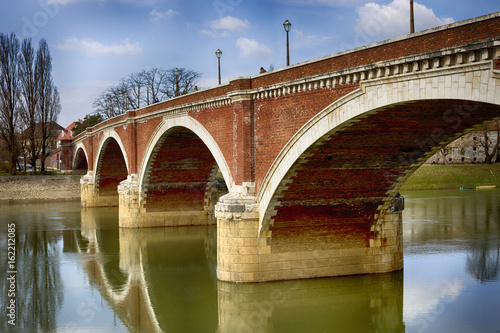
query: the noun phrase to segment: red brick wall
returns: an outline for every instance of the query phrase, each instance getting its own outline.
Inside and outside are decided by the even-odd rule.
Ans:
[[[342,55],[329,57],[298,66],[293,66],[284,70],[280,70],[250,79],[237,79],[227,84],[199,91],[195,93],[154,104],[146,108],[129,112],[129,116],[137,116],[146,114],[166,108],[226,95],[230,92],[235,91],[262,87],[306,77],[317,74],[330,72],[396,58],[409,55],[422,53],[465,44],[500,36],[500,18],[489,19],[445,30],[435,31],[389,43],[383,44],[355,52]],[[100,124],[96,128],[100,128],[110,123],[125,119],[125,114]]]
[[[88,161],[87,159],[88,167],[88,171],[90,171],[94,170],[94,154],[93,149],[92,138],[88,138],[84,140],[83,139],[82,143],[84,146],[87,153],[87,155]]]
[[[254,102],[255,116],[255,150],[256,172],[256,190],[258,190],[270,167],[279,153],[285,145],[302,126],[315,115],[336,100],[358,88],[359,84],[351,84],[329,89],[321,89],[284,96],[280,97],[258,100]]]
[[[140,122],[136,124],[136,130],[137,132],[136,137],[136,141],[137,157],[136,161],[137,165],[137,171],[139,171],[141,162],[147,146],[154,132],[157,128],[163,119],[162,117],[151,119],[146,122]]]
[[[204,109],[200,111],[192,111],[187,114],[200,122],[212,136],[220,149],[230,170],[234,173],[235,163],[233,154],[234,150],[234,143],[233,139],[235,135],[235,128],[234,126],[235,116],[232,105],[222,106],[224,107]]]
[[[213,169],[215,165],[215,160],[206,146],[193,132],[184,128],[177,128],[167,133],[154,155],[150,168],[149,177],[146,182],[146,212],[165,211],[203,210],[204,199],[207,186]]]

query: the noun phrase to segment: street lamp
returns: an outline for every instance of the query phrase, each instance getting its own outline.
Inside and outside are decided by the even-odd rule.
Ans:
[[[289,52],[289,32],[291,28],[291,24],[287,19],[283,24],[284,28],[286,32],[286,40],[287,56],[286,65],[288,66],[290,65]]]
[[[179,86],[178,77],[179,71],[176,67],[174,70],[175,80],[175,97],[177,97],[179,93]]]
[[[415,32],[414,27],[414,11],[413,0],[410,0],[410,33],[414,33]]]
[[[223,52],[219,49],[217,49],[216,53],[215,51],[216,56],[218,59],[218,80],[220,86],[221,83],[221,75],[220,64],[220,60],[222,53]]]

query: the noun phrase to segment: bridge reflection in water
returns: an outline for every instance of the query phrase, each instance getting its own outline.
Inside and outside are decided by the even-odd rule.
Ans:
[[[402,332],[496,332],[500,327],[498,312],[500,304],[500,190],[485,191],[403,192],[407,199],[403,228],[405,247],[405,271],[397,273],[255,284],[236,284],[216,281],[216,265],[215,226],[139,229],[119,229],[117,208],[98,208],[81,210],[79,204],[52,203],[7,204],[1,206],[0,224],[15,223],[18,247],[16,259],[17,272],[18,331],[27,332],[217,332],[337,332],[365,331]],[[0,290],[8,290],[6,271],[0,271]],[[0,232],[0,248],[6,248],[6,232]],[[0,331],[9,333],[9,325],[0,319]],[[7,267],[7,256],[0,256],[0,267]],[[6,297],[0,297],[0,308],[4,307]]]
[[[237,284],[218,281],[216,277],[216,226],[133,229],[119,229],[116,222],[117,210],[109,208],[82,209],[82,227],[81,236],[75,244],[81,254],[89,257],[84,262],[84,268],[92,285],[96,286],[102,296],[128,329],[133,332],[170,332],[174,331],[193,332],[302,332],[310,330],[326,330],[336,326],[342,332],[356,327],[360,331],[368,331],[375,328],[385,331],[404,331],[403,318],[403,271],[387,274],[312,280],[289,281],[260,284]]]

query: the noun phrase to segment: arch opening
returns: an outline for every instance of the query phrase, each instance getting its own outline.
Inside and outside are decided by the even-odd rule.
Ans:
[[[116,197],[116,205],[118,205],[118,193],[117,188],[121,181],[125,180],[128,175],[128,170],[124,156],[118,142],[113,138],[108,138],[103,145],[96,170],[96,180],[95,185],[100,198],[105,197]]]
[[[375,109],[360,115],[323,135],[302,153],[285,175],[273,195],[263,217],[261,231],[271,231],[268,243],[273,253],[286,253],[292,248],[296,251],[309,251],[321,246],[322,250],[365,248],[373,245],[374,240],[385,242],[379,236],[380,225],[386,213],[391,211],[391,203],[408,177],[430,157],[442,147],[475,128],[500,117],[500,105],[461,100],[442,99],[404,102]]]
[[[82,148],[78,148],[77,153],[76,151],[75,158],[73,164],[73,173],[80,174],[85,174],[88,170],[88,164],[87,157],[85,152]]]
[[[183,222],[178,222],[173,224],[193,225],[215,223],[214,216],[214,207],[219,197],[227,193],[227,187],[214,157],[204,142],[196,133],[185,127],[177,126],[171,128],[164,133],[157,142],[149,159],[142,184],[141,195],[141,205],[144,209],[146,214],[157,214],[168,213],[173,220],[185,217]],[[203,219],[209,220],[203,223]]]

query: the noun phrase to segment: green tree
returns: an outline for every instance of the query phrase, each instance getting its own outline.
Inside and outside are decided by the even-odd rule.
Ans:
[[[79,119],[73,129],[74,136],[75,136],[85,131],[88,127],[92,127],[101,122],[104,120],[102,116],[99,113],[95,114],[89,114],[85,116],[83,120]]]

